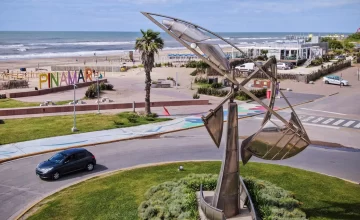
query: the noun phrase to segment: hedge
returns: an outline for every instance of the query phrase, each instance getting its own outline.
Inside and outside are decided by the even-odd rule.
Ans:
[[[196,191],[199,191],[201,183],[203,186],[203,191],[214,191],[216,187],[218,176],[211,174],[192,174],[177,181],[165,182],[159,185],[153,187],[148,190],[145,195],[145,201],[142,202],[138,208],[138,212],[139,218],[144,220],[157,219],[199,219],[198,207],[196,195]],[[293,194],[281,188],[276,186],[272,183],[250,177],[251,178],[244,178],[244,182],[251,196],[258,214],[263,219],[274,219],[278,220],[293,219],[302,220],[306,219],[306,214],[299,209],[301,203],[295,199]]]
[[[296,201],[294,194],[283,189],[269,182],[261,180],[256,179],[252,177],[248,178],[244,178],[244,182],[250,194],[256,210],[258,215],[263,219],[283,220],[294,219],[299,220],[306,219],[306,214],[298,208],[302,205],[297,199]]]
[[[226,90],[221,90],[213,88],[201,87],[197,90],[198,95],[199,94],[210,95],[212,96],[223,97],[225,96],[230,92]],[[236,92],[235,97],[239,100],[247,100],[252,98],[249,96],[244,92],[240,90],[241,91]],[[250,90],[250,92],[254,94],[258,98],[266,96],[266,93],[267,89],[260,89],[256,90]]]

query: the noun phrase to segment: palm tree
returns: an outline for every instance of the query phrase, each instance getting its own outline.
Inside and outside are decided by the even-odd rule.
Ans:
[[[154,32],[153,30],[149,29],[146,31],[141,30],[141,32],[143,36],[139,38],[136,39],[135,48],[137,50],[141,53],[141,57],[142,63],[144,66],[146,78],[145,83],[145,89],[146,93],[145,100],[145,111],[147,115],[151,114],[150,105],[150,98],[151,80],[151,76],[150,74],[154,65],[154,54],[158,54],[158,50],[163,49],[164,45],[163,39],[159,36],[161,34],[158,32]]]

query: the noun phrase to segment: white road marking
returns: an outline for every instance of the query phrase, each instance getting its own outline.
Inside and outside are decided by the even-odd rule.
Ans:
[[[304,125],[312,126],[321,127],[335,129],[339,129],[339,127],[330,126],[324,125],[315,124],[307,123],[301,123]],[[263,118],[258,117],[254,117],[254,118],[259,120],[263,120]],[[275,119],[270,119],[273,121],[279,121],[281,120]]]
[[[325,121],[321,123],[323,124],[327,124],[336,119],[330,118]]]
[[[324,119],[323,117],[320,117],[315,120],[311,122],[313,123],[317,123]]]
[[[327,111],[317,110],[305,108],[301,108],[301,109],[311,111],[316,111],[321,112],[334,114],[341,115],[346,115],[346,114],[334,112]]]
[[[360,128],[360,123],[358,123],[358,124],[353,127],[355,128]]]
[[[315,118],[314,116],[311,116],[307,118],[301,121],[306,122]]]
[[[335,129],[339,129],[339,127],[328,126],[326,125],[313,124],[307,123],[303,123],[303,125],[307,125],[312,126],[321,127]]]
[[[348,127],[356,121],[348,121],[347,123],[342,126],[344,127]]]
[[[339,120],[337,121],[331,125],[338,125],[345,121],[346,120]]]

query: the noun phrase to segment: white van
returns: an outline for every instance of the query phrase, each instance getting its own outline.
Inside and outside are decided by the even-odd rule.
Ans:
[[[291,69],[289,65],[290,64],[279,62],[277,64],[277,68],[283,70],[287,70]]]
[[[241,71],[242,71],[246,72],[244,71],[250,72],[254,71],[255,64],[253,63],[244,63],[246,64],[239,65],[234,68]]]

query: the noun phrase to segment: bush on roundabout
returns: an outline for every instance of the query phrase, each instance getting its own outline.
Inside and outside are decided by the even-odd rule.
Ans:
[[[213,174],[192,174],[177,181],[171,181],[162,183],[149,189],[145,195],[145,201],[142,202],[138,208],[139,218],[144,220],[153,219],[199,219],[198,207],[197,204],[196,191],[199,191],[201,183],[203,186],[203,191],[213,191],[216,187],[218,176]],[[263,220],[276,220],[295,219],[299,220],[306,219],[306,214],[299,209],[301,203],[295,199],[293,194],[269,182],[250,177],[243,179],[250,193],[258,214]]]

